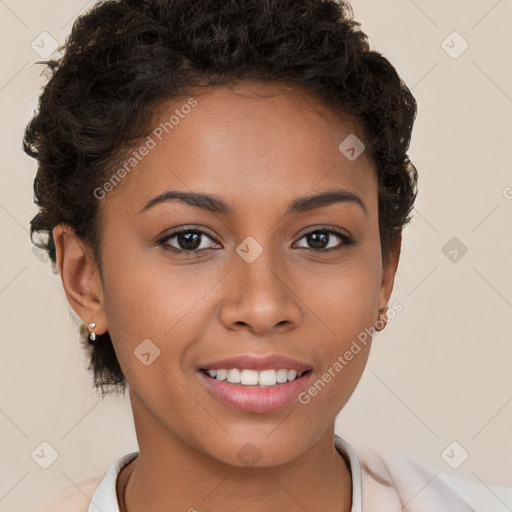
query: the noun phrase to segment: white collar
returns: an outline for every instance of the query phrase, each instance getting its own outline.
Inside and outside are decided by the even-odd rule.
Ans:
[[[119,512],[119,506],[116,491],[116,484],[118,475],[124,467],[138,456],[139,452],[136,451],[123,456],[110,466],[105,476],[97,488],[88,507],[87,512]]]
[[[116,491],[116,487],[117,477],[123,468],[138,456],[139,452],[136,451],[123,456],[111,465],[103,479],[97,488],[88,507],[87,512],[119,512],[119,506]],[[361,468],[356,452],[345,440],[335,434],[335,446],[347,463],[350,469],[352,476],[352,505],[351,512],[361,512],[362,495]]]
[[[360,463],[357,455],[355,451],[349,443],[336,434],[335,435],[335,445],[338,451],[343,457],[347,463],[351,472],[352,480],[352,501],[351,512],[362,512],[362,475]]]

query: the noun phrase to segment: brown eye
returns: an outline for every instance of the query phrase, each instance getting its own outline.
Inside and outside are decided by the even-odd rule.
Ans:
[[[305,234],[301,239],[305,239],[308,246],[303,248],[310,250],[327,252],[344,249],[354,244],[354,240],[347,235],[331,228],[329,229],[316,229]],[[335,237],[342,241],[337,243],[334,237]]]
[[[163,246],[167,249],[179,253],[198,253],[213,248],[208,246],[207,242],[204,240],[208,239],[216,243],[207,233],[201,230],[188,228],[184,228],[172,232],[158,241],[158,244]],[[172,239],[173,244],[169,243]]]

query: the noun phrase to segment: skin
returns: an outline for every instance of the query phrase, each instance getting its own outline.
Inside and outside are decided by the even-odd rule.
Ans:
[[[349,117],[334,114],[307,92],[281,84],[247,83],[231,87],[209,88],[194,96],[199,103],[101,202],[102,262],[95,262],[87,245],[65,224],[54,229],[61,278],[70,305],[86,324],[96,321],[95,333],[109,331],[121,366],[127,378],[140,455],[121,472],[116,486],[122,509],[131,512],[171,510],[226,511],[259,511],[350,510],[352,481],[349,468],[333,445],[335,418],[353,392],[366,365],[371,343],[367,344],[325,388],[306,405],[296,402],[276,412],[261,414],[237,411],[216,400],[196,375],[201,363],[245,353],[257,355],[282,354],[310,363],[313,383],[348,349],[361,331],[376,324],[379,308],[388,305],[400,252],[399,238],[386,266],[382,264],[378,222],[377,176],[365,153],[351,162],[338,149],[339,144],[358,127]],[[138,213],[150,199],[169,189],[216,195],[234,208],[233,216],[208,212],[178,201],[163,203]],[[291,200],[336,188],[359,195],[368,212],[353,202],[340,202],[306,212],[285,215]],[[155,241],[183,225],[209,233],[201,238],[201,254],[177,254]],[[303,236],[312,231],[325,233],[325,225],[349,234],[356,242],[340,251],[325,251],[345,243],[335,235],[327,235],[322,249]],[[236,247],[249,235],[264,249],[260,256],[250,264],[237,254]],[[146,367],[133,352],[147,337],[160,349],[160,356]],[[236,454],[250,440],[260,457],[253,466],[245,466]],[[187,101],[162,104],[155,127]],[[177,237],[166,242],[167,246],[185,250]]]

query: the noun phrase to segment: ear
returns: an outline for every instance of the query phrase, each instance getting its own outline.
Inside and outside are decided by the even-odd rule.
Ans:
[[[388,305],[393,288],[395,275],[397,270],[400,255],[402,238],[401,233],[395,238],[389,257],[385,266],[383,267],[378,307],[381,308]]]
[[[78,237],[70,226],[63,224],[58,224],[53,230],[58,266],[61,278],[68,302],[72,308],[85,324],[96,323],[94,330],[98,335],[104,333],[108,328],[104,305],[103,287],[100,273],[90,250],[82,240]]]

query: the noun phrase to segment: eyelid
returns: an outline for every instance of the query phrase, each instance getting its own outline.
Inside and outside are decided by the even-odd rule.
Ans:
[[[158,238],[155,243],[157,245],[164,245],[169,240],[174,238],[178,235],[182,233],[195,232],[203,236],[203,235],[211,239],[216,245],[222,245],[217,240],[215,236],[209,233],[206,229],[190,226],[185,225],[185,226],[178,227],[163,235]],[[193,250],[188,251],[182,250],[185,252],[193,253]],[[195,250],[196,252],[200,252],[205,249],[200,250]],[[178,251],[180,249],[172,248]]]
[[[333,232],[341,236],[345,237],[349,239],[353,239],[352,235],[347,230],[331,225],[315,225],[304,229],[306,230],[300,235],[299,239],[309,234],[319,231]]]

